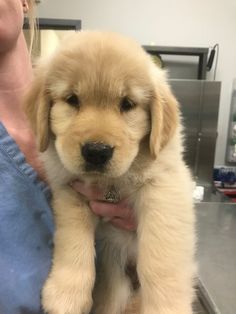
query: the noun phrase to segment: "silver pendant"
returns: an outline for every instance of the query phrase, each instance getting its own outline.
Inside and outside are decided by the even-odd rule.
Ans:
[[[121,200],[120,197],[120,193],[116,190],[114,186],[111,186],[109,190],[105,193],[104,197],[104,201],[112,203],[117,203]]]

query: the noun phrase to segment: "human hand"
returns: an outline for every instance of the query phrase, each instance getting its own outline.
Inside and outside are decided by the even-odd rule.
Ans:
[[[125,199],[120,201],[116,203],[112,203],[104,201],[104,193],[95,186],[94,185],[86,186],[83,182],[79,181],[74,181],[72,184],[73,189],[78,192],[85,196],[89,201],[89,205],[92,210],[96,215],[101,217],[108,218],[111,224],[119,228],[131,231],[136,229],[136,225],[135,218],[133,214],[133,210]]]

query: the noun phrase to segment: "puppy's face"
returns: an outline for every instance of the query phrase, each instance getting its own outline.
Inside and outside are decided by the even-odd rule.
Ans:
[[[150,153],[155,156],[165,144],[173,132],[177,119],[177,106],[162,76],[152,63],[149,57],[137,44],[127,39],[114,34],[86,32],[72,36],[48,63],[40,68],[27,99],[27,111],[38,138],[41,151],[46,150],[49,140],[54,141],[56,150],[64,167],[72,173],[79,176],[87,175],[91,176],[100,175],[111,177],[118,177],[127,171],[139,152],[141,142],[150,136]],[[168,97],[172,99],[168,101]]]

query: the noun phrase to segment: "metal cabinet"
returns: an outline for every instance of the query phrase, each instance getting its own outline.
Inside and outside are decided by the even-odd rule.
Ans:
[[[228,136],[227,146],[226,157],[226,162],[235,166],[236,162],[236,79],[234,79],[233,84],[233,86],[231,98],[231,106],[229,123]]]
[[[212,184],[212,178],[213,174],[215,150],[217,135],[217,129],[221,82],[214,82],[202,80],[170,80],[170,84],[174,93],[179,101],[183,119],[185,140],[185,149],[184,156],[188,165],[191,169],[194,177],[198,184],[209,186]]]

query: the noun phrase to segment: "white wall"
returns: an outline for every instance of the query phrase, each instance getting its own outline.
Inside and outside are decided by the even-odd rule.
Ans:
[[[236,77],[236,0],[121,0],[117,1],[113,0],[69,0],[65,1],[61,0],[42,0],[37,14],[41,17],[82,19],[82,29],[103,29],[121,32],[133,37],[142,44],[149,44],[153,42],[158,45],[178,46],[211,47],[218,42],[220,46],[220,52],[216,79],[222,81],[222,88],[218,128],[218,136],[215,162],[216,166],[225,164],[225,156],[227,133],[233,78]]]

